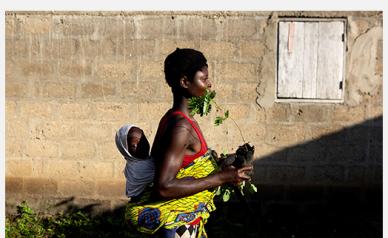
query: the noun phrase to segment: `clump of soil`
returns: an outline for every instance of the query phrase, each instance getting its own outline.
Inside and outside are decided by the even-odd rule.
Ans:
[[[217,158],[217,162],[218,164],[222,169],[231,165],[232,165],[237,168],[240,168],[247,165],[251,165],[253,160],[254,150],[254,146],[249,144],[250,143],[246,143],[240,146],[239,146],[235,153],[229,154],[221,154],[220,157],[215,157]],[[249,174],[252,175],[253,171]]]

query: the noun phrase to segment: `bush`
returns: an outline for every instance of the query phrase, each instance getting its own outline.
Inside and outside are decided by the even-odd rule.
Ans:
[[[17,238],[21,237],[25,238],[54,238],[77,237],[87,238],[88,237],[100,237],[104,238],[113,237],[122,237],[126,238],[145,237],[136,231],[130,229],[124,219],[124,209],[120,210],[114,214],[104,214],[98,217],[93,218],[81,209],[72,209],[71,211],[64,213],[60,213],[53,216],[45,216],[37,214],[31,209],[24,200],[20,205],[17,206],[17,213],[15,216],[6,218],[6,238]]]

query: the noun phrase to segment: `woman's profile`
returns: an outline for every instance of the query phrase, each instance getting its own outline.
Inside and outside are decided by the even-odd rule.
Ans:
[[[207,237],[204,227],[211,211],[215,209],[213,201],[215,190],[218,186],[228,183],[236,184],[251,179],[246,173],[252,171],[252,166],[246,166],[238,169],[232,166],[220,170],[212,157],[198,123],[190,114],[188,102],[191,97],[203,96],[211,86],[209,78],[207,60],[201,52],[193,49],[177,49],[167,56],[164,62],[165,79],[170,87],[173,95],[173,105],[161,118],[151,151],[151,155],[155,162],[155,174],[153,190],[140,202],[135,204],[129,204],[127,215],[128,219],[141,231],[152,234],[156,237]]]

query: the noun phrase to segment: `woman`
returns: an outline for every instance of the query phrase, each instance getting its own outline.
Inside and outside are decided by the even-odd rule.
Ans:
[[[153,190],[151,196],[154,203],[133,209],[129,212],[136,218],[134,223],[151,229],[139,229],[151,233],[155,232],[157,237],[206,237],[203,226],[209,216],[209,212],[215,209],[213,201],[214,193],[214,188],[226,183],[232,183],[236,184],[251,178],[246,174],[252,170],[252,165],[238,169],[231,166],[219,172],[211,156],[198,124],[190,115],[188,102],[191,97],[203,96],[211,86],[208,76],[208,69],[207,60],[201,52],[191,49],[177,49],[165,59],[164,66],[165,78],[172,91],[173,97],[173,107],[165,113],[160,122],[150,154],[154,158],[156,171]]]

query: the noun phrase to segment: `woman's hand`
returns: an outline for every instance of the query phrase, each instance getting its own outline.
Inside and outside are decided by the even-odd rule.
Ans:
[[[227,183],[238,184],[244,181],[250,181],[251,179],[251,177],[246,173],[250,173],[253,169],[253,167],[252,165],[246,166],[239,168],[237,168],[231,165],[231,166],[226,167],[221,171],[219,173],[220,178],[223,183]]]

